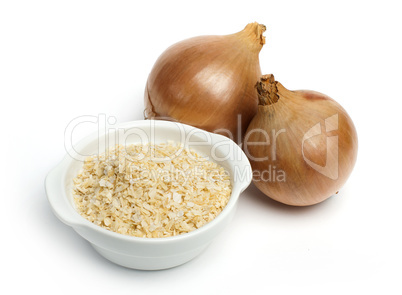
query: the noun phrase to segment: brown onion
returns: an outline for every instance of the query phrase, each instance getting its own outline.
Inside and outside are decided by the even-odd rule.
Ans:
[[[253,182],[263,193],[273,199],[286,204],[298,206],[304,206],[318,203],[337,193],[347,180],[354,166],[357,155],[357,135],[353,122],[345,110],[335,101],[326,95],[313,91],[290,91],[274,80],[273,75],[264,75],[256,86],[259,96],[259,105],[257,114],[250,123],[244,141],[244,149],[250,160],[253,170]]]
[[[208,131],[223,134],[234,140],[241,140],[251,120],[257,112],[258,97],[254,89],[254,85],[261,75],[259,60],[259,53],[265,41],[263,34],[266,27],[255,22],[247,25],[244,30],[234,34],[222,36],[201,36],[188,39],[175,44],[168,48],[157,60],[148,78],[145,93],[145,117],[173,120],[188,124]]]

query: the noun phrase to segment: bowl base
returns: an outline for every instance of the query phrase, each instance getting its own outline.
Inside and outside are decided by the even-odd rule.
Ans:
[[[118,253],[102,248],[93,244],[91,244],[96,251],[102,256],[112,262],[118,265],[129,268],[133,269],[142,270],[161,270],[175,267],[183,264],[191,260],[203,252],[208,246],[208,244],[188,252],[182,253],[178,255],[172,256],[150,257],[141,257]]]

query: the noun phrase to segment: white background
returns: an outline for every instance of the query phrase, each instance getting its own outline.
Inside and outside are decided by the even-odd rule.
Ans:
[[[402,224],[401,119],[401,32],[402,24],[398,1],[181,1],[0,1],[0,20],[1,174],[1,244],[2,287],[9,294],[38,291],[43,294],[216,294],[234,292],[256,294],[350,294],[369,292],[387,294],[401,294],[401,228]],[[189,37],[207,34],[230,34],[241,30],[247,23],[257,21],[267,26],[266,43],[259,56],[263,73],[271,73],[289,89],[310,89],[326,93],[342,104],[354,120],[359,136],[359,152],[357,164],[347,183],[339,194],[318,205],[305,208],[289,207],[269,200],[252,185],[242,196],[236,215],[230,226],[201,256],[186,264],[170,270],[149,272],[126,269],[110,263],[98,255],[89,244],[54,216],[47,201],[43,185],[46,174],[64,157],[64,131],[69,122],[78,116],[103,114],[115,117],[118,123],[142,118],[145,82],[155,60],[169,45]],[[74,132],[74,142],[96,129],[95,124],[81,124]]]

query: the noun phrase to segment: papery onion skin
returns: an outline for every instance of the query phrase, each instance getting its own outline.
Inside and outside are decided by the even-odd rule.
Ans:
[[[356,130],[352,120],[343,107],[330,97],[321,93],[307,90],[295,91],[290,91],[274,80],[272,75],[264,75],[258,85],[265,90],[265,94],[260,95],[260,103],[258,111],[248,127],[245,138],[245,151],[249,158],[253,169],[254,177],[253,182],[262,192],[271,198],[282,203],[295,206],[306,206],[319,203],[337,193],[351,174],[357,158],[358,142]],[[266,145],[253,145],[253,142],[266,142]],[[261,176],[265,170],[265,178]],[[266,134],[270,135],[268,141]]]
[[[249,123],[256,113],[258,102],[258,97],[254,89],[254,85],[261,75],[261,71],[259,63],[259,53],[266,39],[262,34],[265,30],[265,26],[257,23],[250,23],[241,31],[235,34],[220,36],[201,36],[188,39],[175,44],[168,48],[157,60],[148,78],[144,97],[146,118],[173,120],[200,128],[208,131],[222,134],[236,141],[241,140]]]

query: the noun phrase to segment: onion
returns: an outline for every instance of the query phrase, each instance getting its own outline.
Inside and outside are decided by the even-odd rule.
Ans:
[[[148,78],[145,93],[145,118],[151,118],[173,120],[200,128],[208,131],[222,134],[236,141],[241,140],[251,120],[256,113],[258,106],[258,96],[254,89],[254,85],[261,75],[259,60],[259,53],[265,41],[263,34],[266,27],[255,22],[249,24],[241,31],[234,34],[222,36],[201,36],[188,39],[175,44],[168,48],[157,60]]]
[[[357,155],[357,135],[353,122],[345,110],[335,101],[326,95],[313,91],[290,91],[274,80],[273,75],[263,75],[256,86],[259,97],[258,112],[249,125],[244,140],[244,149],[250,160],[253,170],[253,182],[262,192],[271,198],[287,205],[304,206],[318,203],[337,193],[347,180],[355,164]]]

